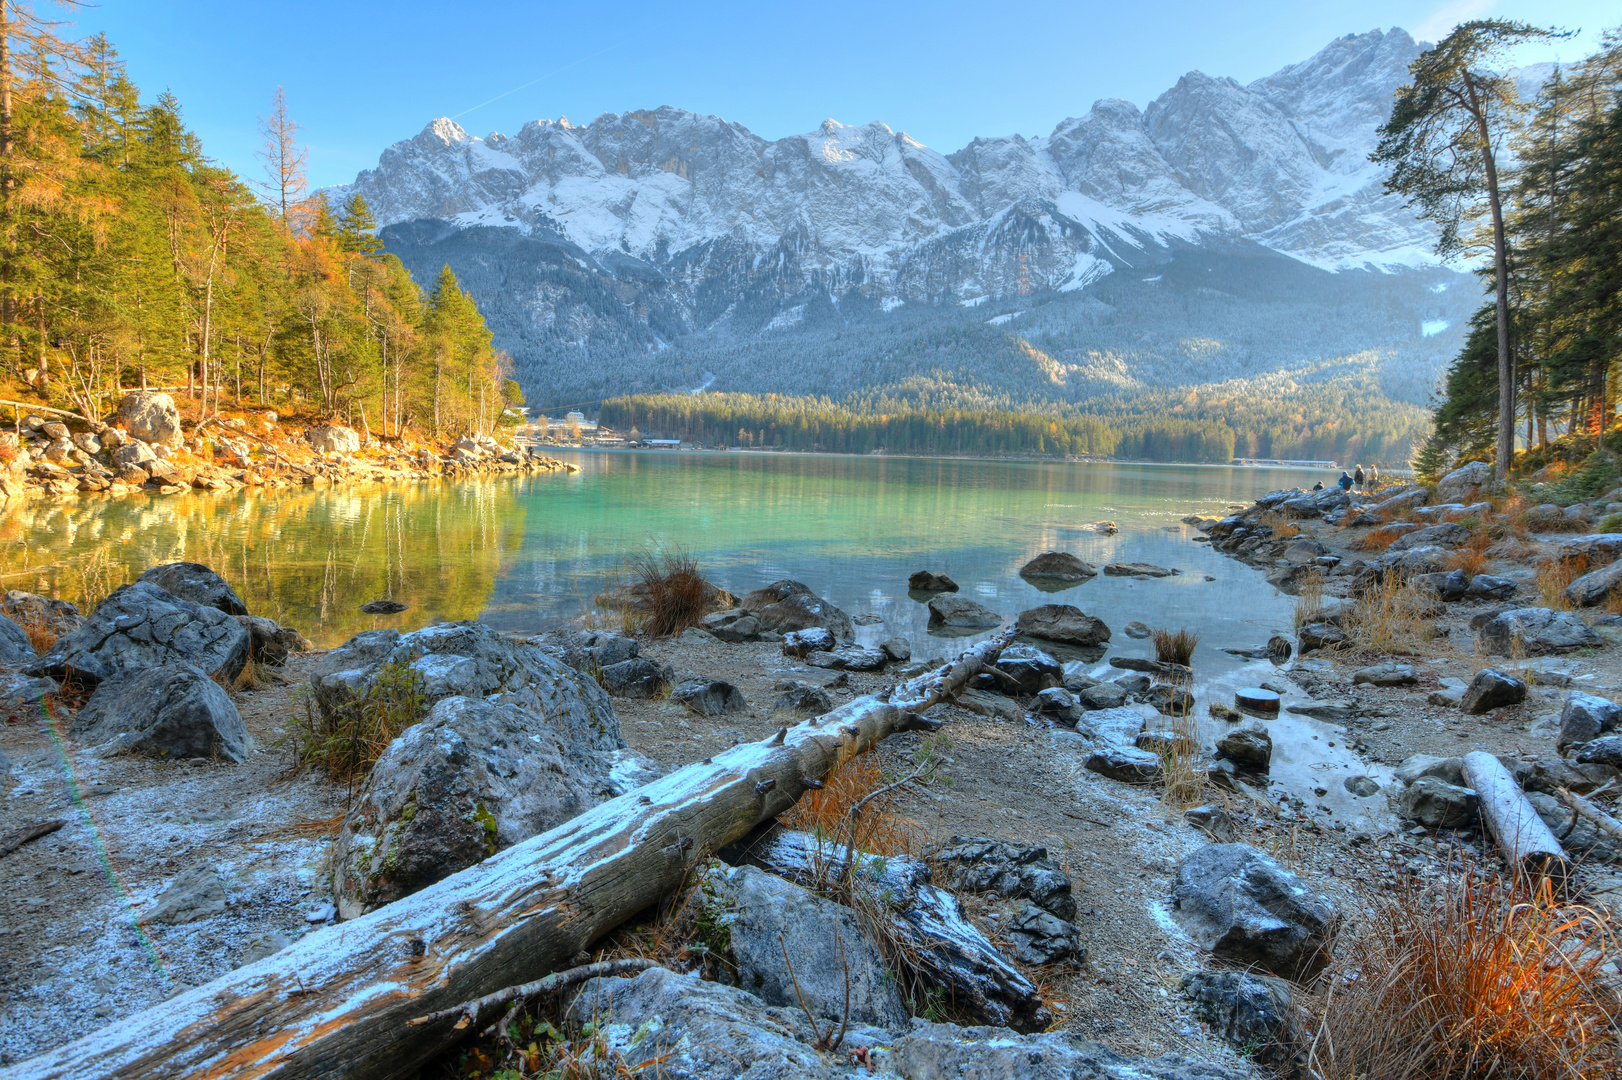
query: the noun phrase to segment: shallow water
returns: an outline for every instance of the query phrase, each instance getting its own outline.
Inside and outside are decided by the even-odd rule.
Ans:
[[[579,474],[264,492],[25,503],[0,519],[4,585],[91,601],[157,562],[183,559],[207,563],[230,579],[252,610],[298,628],[321,647],[373,626],[412,628],[442,619],[479,618],[504,630],[534,631],[586,614],[604,615],[590,601],[640,550],[683,550],[697,557],[707,577],[738,595],[779,578],[798,578],[854,616],[879,615],[884,623],[858,627],[863,642],[906,635],[919,656],[946,655],[972,642],[929,637],[926,606],[907,595],[906,578],[920,568],[948,573],[967,595],[1008,616],[1045,601],[1077,604],[1113,627],[1115,651],[1147,652],[1148,645],[1120,633],[1127,621],[1197,629],[1203,637],[1196,658],[1208,670],[1228,670],[1241,662],[1219,651],[1222,646],[1255,646],[1288,624],[1291,605],[1256,572],[1190,541],[1195,532],[1178,521],[1190,511],[1216,512],[1278,487],[1312,482],[1319,474],[1301,470],[1147,465],[1025,463],[817,455],[578,452]],[[1023,562],[1046,550],[1067,550],[1090,562],[1147,561],[1182,570],[1175,578],[1139,580],[1101,576],[1057,594],[1039,592],[1016,575]],[[361,603],[388,596],[411,605],[402,615],[378,618],[359,613]],[[1104,536],[1089,526],[1113,519],[1120,534]]]

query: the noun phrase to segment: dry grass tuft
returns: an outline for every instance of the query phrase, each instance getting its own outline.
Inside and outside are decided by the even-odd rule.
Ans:
[[[382,664],[372,684],[323,717],[309,696],[305,696],[305,717],[296,722],[295,741],[298,764],[318,764],[333,781],[352,784],[364,778],[392,740],[409,727],[423,719],[426,712],[422,676],[403,663]]]
[[[1288,539],[1300,536],[1302,531],[1298,523],[1287,518],[1275,511],[1267,511],[1257,518],[1258,524],[1269,526],[1272,530],[1272,538],[1277,539]]]
[[[1308,1064],[1308,1073],[1319,1080],[1597,1080],[1622,1073],[1622,1043],[1618,1039],[1619,1000],[1602,970],[1616,946],[1609,918],[1593,910],[1561,904],[1545,884],[1531,886],[1465,870],[1436,893],[1416,890],[1377,900],[1371,917],[1328,975]]]
[[[1444,565],[1447,571],[1462,570],[1471,577],[1487,572],[1489,566],[1488,547],[1492,544],[1492,539],[1485,530],[1474,532],[1467,542],[1450,554]]]
[[[1174,632],[1163,629],[1153,630],[1152,638],[1156,651],[1157,660],[1163,663],[1173,663],[1188,667],[1191,663],[1193,654],[1200,638],[1197,632],[1185,628]]]
[[[703,614],[706,584],[693,557],[682,551],[660,557],[646,553],[631,559],[630,572],[636,583],[633,588],[646,612],[643,629],[655,638],[678,634],[689,627],[697,625]]]
[[[1426,646],[1434,637],[1435,589],[1416,581],[1408,580],[1395,573],[1387,573],[1382,581],[1365,591],[1354,607],[1346,629],[1360,644],[1381,652],[1412,653]]]
[[[57,642],[57,635],[42,622],[36,621],[18,623],[25,633],[31,646],[37,654],[43,656]]]
[[[1192,710],[1172,716],[1172,737],[1169,749],[1161,754],[1162,777],[1163,781],[1162,803],[1169,808],[1179,810],[1201,802],[1208,780],[1197,720]]]
[[[1349,545],[1350,549],[1366,552],[1385,552],[1398,538],[1413,530],[1384,526],[1377,526]]]
[[[317,819],[304,819],[273,829],[258,838],[262,840],[282,840],[319,839],[336,835],[347,813],[340,813],[329,818]]]
[[[1298,630],[1304,625],[1322,608],[1324,596],[1325,576],[1322,570],[1315,569],[1302,576],[1299,580],[1294,615],[1294,626]]]
[[[1536,585],[1543,605],[1554,610],[1570,610],[1571,606],[1565,592],[1569,585],[1588,571],[1588,559],[1586,555],[1581,555],[1565,560],[1547,558],[1539,562],[1536,573]]]
[[[846,761],[826,777],[822,789],[809,791],[780,820],[791,828],[844,842],[847,817],[852,807],[889,783],[874,752],[867,752]],[[876,855],[918,854],[927,848],[927,837],[916,821],[895,815],[890,798],[882,797],[868,804],[853,822],[857,850]]]

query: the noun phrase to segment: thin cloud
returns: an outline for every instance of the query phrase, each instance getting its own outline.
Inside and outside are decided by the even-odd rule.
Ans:
[[[1484,16],[1497,6],[1497,0],[1447,0],[1412,31],[1417,40],[1435,42],[1446,36],[1452,29],[1460,23]]]

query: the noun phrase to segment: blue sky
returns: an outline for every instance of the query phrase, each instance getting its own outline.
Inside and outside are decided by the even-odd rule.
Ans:
[[[1145,0],[1063,0],[997,4],[956,2],[682,3],[425,2],[100,0],[72,15],[77,34],[106,32],[146,96],[172,89],[210,156],[243,173],[257,175],[258,121],[278,84],[284,86],[290,109],[303,126],[312,184],[347,183],[393,141],[412,136],[434,117],[450,115],[473,133],[514,132],[528,119],[565,116],[581,124],[604,112],[674,105],[738,121],[768,139],[811,130],[828,116],[849,124],[880,120],[945,153],[979,135],[1044,134],[1100,97],[1124,97],[1143,106],[1191,68],[1248,81],[1309,56],[1339,34],[1399,26],[1431,40],[1464,18],[1497,16],[1583,29],[1582,38],[1522,56],[1521,60],[1577,59],[1593,47],[1602,28],[1622,23],[1616,0]]]

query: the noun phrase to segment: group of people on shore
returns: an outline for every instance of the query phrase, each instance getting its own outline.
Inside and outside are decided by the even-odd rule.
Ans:
[[[1362,464],[1357,464],[1353,473],[1349,474],[1343,470],[1335,484],[1345,493],[1355,489],[1362,492],[1372,491],[1378,486],[1379,478],[1377,466],[1371,465],[1366,472]],[[1323,490],[1325,486],[1321,481],[1314,485],[1313,491]]]

